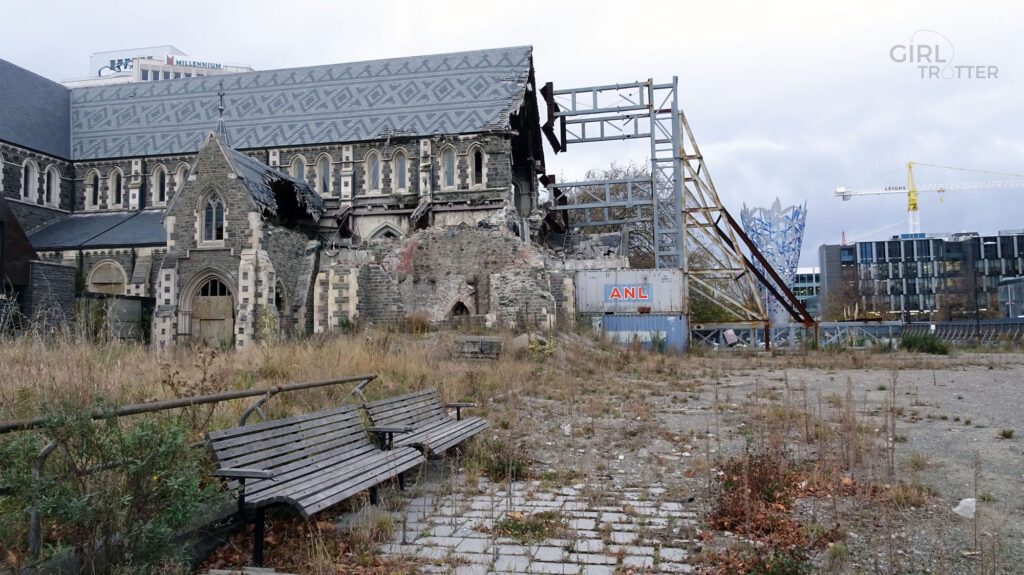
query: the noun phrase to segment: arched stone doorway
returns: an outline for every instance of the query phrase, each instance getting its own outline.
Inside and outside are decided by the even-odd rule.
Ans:
[[[231,341],[234,336],[235,304],[234,295],[226,283],[216,276],[211,276],[199,283],[192,294],[190,303],[191,317],[191,333],[193,341],[200,342],[212,346],[219,346]]]
[[[127,281],[125,272],[121,266],[115,262],[111,261],[103,261],[94,267],[90,273],[87,282],[87,291],[94,293],[98,293],[114,295],[124,295]]]
[[[458,300],[453,306],[448,316],[454,318],[463,317],[467,317],[471,315],[470,311],[464,302]]]

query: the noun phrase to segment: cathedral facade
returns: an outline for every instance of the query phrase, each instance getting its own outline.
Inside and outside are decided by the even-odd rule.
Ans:
[[[155,299],[152,340],[163,347],[186,339],[246,346],[263,334],[327,331],[350,320],[390,319],[417,310],[417,302],[430,301],[429,316],[439,321],[449,313],[496,314],[488,276],[509,270],[505,255],[480,261],[474,274],[420,281],[413,262],[388,257],[387,246],[409,241],[418,231],[437,228],[459,230],[463,237],[479,235],[482,250],[516,240],[529,252],[529,218],[538,208],[538,177],[545,172],[531,47],[517,47],[438,55],[70,89],[0,60],[0,87],[8,100],[0,107],[0,189],[41,260],[75,267],[78,291]],[[515,260],[541,291],[544,314],[555,313],[550,281],[529,254]],[[421,256],[439,270],[445,255]],[[439,236],[428,243],[443,251],[447,240]]]

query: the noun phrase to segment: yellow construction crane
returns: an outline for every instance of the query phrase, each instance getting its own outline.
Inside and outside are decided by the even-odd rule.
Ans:
[[[951,167],[913,162],[907,162],[907,184],[869,188],[851,189],[843,187],[836,188],[833,194],[848,202],[853,196],[871,195],[906,194],[909,232],[913,234],[920,233],[920,221],[918,199],[918,193],[925,192],[972,191],[999,189],[1024,189],[1024,176],[1017,174],[1009,174]],[[917,187],[914,178],[914,166],[924,166],[969,172],[991,174],[1006,176],[1016,176],[1017,179],[939,184],[925,184]]]

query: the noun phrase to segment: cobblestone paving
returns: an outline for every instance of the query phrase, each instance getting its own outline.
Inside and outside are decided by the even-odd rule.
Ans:
[[[383,554],[419,557],[430,562],[421,569],[425,573],[452,573],[458,575],[484,575],[494,573],[608,575],[619,573],[691,573],[695,571],[688,562],[696,516],[677,501],[669,501],[663,488],[623,489],[616,493],[602,492],[599,498],[587,495],[582,484],[564,487],[548,487],[537,481],[493,485],[482,478],[476,490],[459,489],[444,495],[443,482],[416,491],[434,492],[412,498],[399,517],[400,526],[393,541],[382,546]],[[526,543],[492,533],[495,523],[509,517],[523,517],[542,512],[556,512],[564,526],[559,538]]]

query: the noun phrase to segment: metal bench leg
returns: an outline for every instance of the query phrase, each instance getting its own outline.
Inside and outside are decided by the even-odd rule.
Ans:
[[[400,490],[403,491],[405,490],[405,472],[400,472],[397,477]]]
[[[379,505],[378,489],[377,485],[369,488],[370,500],[371,505]]]
[[[253,546],[253,565],[256,567],[263,567],[263,561],[264,531],[265,524],[264,519],[264,508],[262,506],[256,510],[255,517],[254,539]]]

